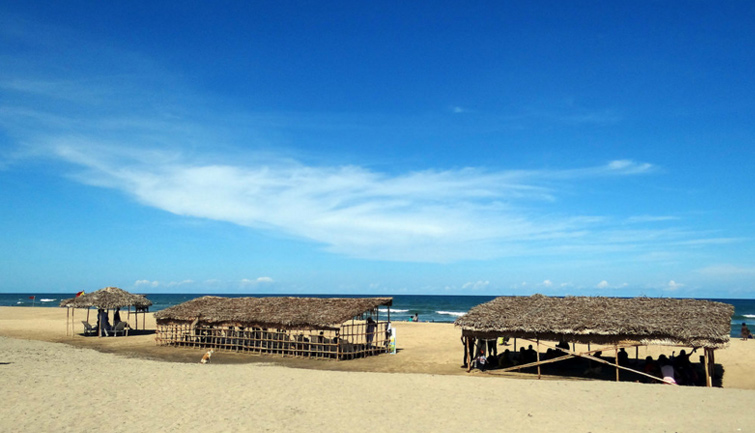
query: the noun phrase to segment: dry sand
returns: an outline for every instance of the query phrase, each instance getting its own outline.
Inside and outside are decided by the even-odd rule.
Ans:
[[[448,324],[397,323],[399,353],[343,362],[323,361],[216,352],[210,365],[198,364],[203,350],[156,347],[152,333],[113,338],[81,337],[82,310],[76,311],[76,334],[66,337],[66,309],[0,307],[0,396],[5,403],[0,410],[0,432],[94,431],[109,432],[228,432],[236,431],[329,432],[364,431],[461,432],[498,430],[580,432],[634,431],[665,432],[755,432],[755,423],[749,419],[755,403],[755,381],[751,372],[755,362],[755,342],[734,340],[729,348],[716,352],[716,361],[724,367],[723,388],[679,387],[595,380],[531,379],[474,372],[467,375],[460,367],[462,349],[459,330]],[[154,329],[153,318],[147,315],[147,329]],[[669,355],[672,349],[652,348],[654,356],[662,349]],[[637,355],[646,356],[644,348]]]

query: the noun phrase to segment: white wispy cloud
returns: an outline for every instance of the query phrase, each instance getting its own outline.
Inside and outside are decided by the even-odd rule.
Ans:
[[[628,283],[624,283],[616,285],[615,284],[611,284],[606,280],[601,280],[595,287],[595,288],[600,289],[615,289],[628,287]]]
[[[631,216],[625,220],[629,224],[654,223],[658,222],[675,221],[681,218],[674,216],[664,216],[642,215],[636,216]]]
[[[264,277],[259,277],[255,279],[246,279],[246,278],[241,280],[240,283],[243,286],[252,286],[262,284],[271,283],[275,281],[270,277],[262,276]]]
[[[177,281],[172,281],[167,284],[168,287],[175,287],[182,286],[191,285],[195,283],[194,281],[190,279],[185,279],[187,280]]]
[[[490,285],[490,281],[484,281],[480,280],[480,281],[473,282],[469,282],[465,283],[462,287],[462,289],[467,290],[481,290],[486,288]]]
[[[634,175],[644,171],[645,164],[629,162],[579,170],[547,171],[490,171],[472,168],[449,170],[428,170],[394,174],[381,173],[356,166],[308,166],[287,160],[273,161],[268,157],[259,164],[207,163],[170,151],[126,148],[87,142],[80,139],[56,139],[49,148],[51,154],[81,168],[74,176],[79,182],[123,191],[141,203],[179,215],[225,221],[249,227],[274,231],[320,243],[329,251],[354,257],[388,260],[439,262],[492,258],[527,250],[527,244],[585,237],[593,219],[580,217],[531,218],[526,210],[527,203],[550,202],[558,192],[549,183],[551,178],[572,179],[611,175]]]

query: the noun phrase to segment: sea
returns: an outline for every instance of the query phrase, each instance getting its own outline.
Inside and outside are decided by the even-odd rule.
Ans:
[[[430,322],[453,323],[457,317],[462,316],[473,307],[491,300],[497,296],[466,296],[458,295],[454,296],[438,295],[374,295],[393,298],[393,304],[390,311],[392,321],[408,321],[416,314],[421,322]],[[0,293],[0,306],[15,306],[51,308],[58,308],[61,300],[73,297],[75,294],[47,293],[36,294],[28,293]],[[731,304],[736,309],[731,322],[731,337],[740,337],[741,323],[747,323],[751,329],[755,329],[755,299],[703,299]],[[203,296],[203,294],[146,294],[146,297],[154,303],[149,311],[154,312]],[[256,296],[296,296],[319,297],[364,297],[368,295],[281,295],[259,294],[212,294],[216,296],[231,297]]]

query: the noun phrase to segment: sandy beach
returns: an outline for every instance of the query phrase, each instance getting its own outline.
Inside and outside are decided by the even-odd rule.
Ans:
[[[501,428],[527,431],[596,432],[623,431],[732,432],[755,430],[750,415],[755,399],[755,342],[734,340],[728,348],[716,352],[716,362],[723,367],[722,388],[680,387],[600,380],[581,380],[547,377],[540,381],[523,374],[505,376],[461,369],[460,331],[449,324],[421,323],[397,323],[399,354],[336,362],[217,352],[208,366],[197,363],[203,350],[156,346],[151,332],[112,338],[81,337],[82,309],[76,312],[74,335],[66,335],[66,309],[0,307],[0,376],[3,384],[0,393],[6,403],[0,410],[0,432],[87,431],[127,432],[318,431],[488,431]],[[639,349],[638,357],[668,353],[679,348]],[[146,330],[155,329],[151,315],[147,315]]]

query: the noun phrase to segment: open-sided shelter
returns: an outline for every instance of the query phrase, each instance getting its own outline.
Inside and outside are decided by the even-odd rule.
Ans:
[[[656,345],[704,348],[706,383],[711,387],[711,374],[714,363],[714,350],[728,345],[733,307],[728,304],[703,300],[662,298],[552,297],[534,295],[527,297],[501,297],[475,307],[455,321],[455,325],[461,328],[463,337],[490,339],[504,336],[529,340],[538,344],[538,357],[536,362],[511,368],[504,371],[536,366],[540,376],[540,365],[578,356],[602,363],[608,362],[594,356],[594,352],[610,350],[617,352],[621,348]],[[543,341],[564,341],[605,346],[579,353],[561,348],[562,356],[541,362],[539,345]],[[628,370],[641,375],[645,374],[616,363],[610,365],[616,367],[617,381],[619,377],[619,369]]]
[[[105,287],[105,288],[61,301],[60,306],[68,308],[67,323],[67,333],[69,321],[71,330],[73,330],[74,317],[73,313],[77,307],[87,309],[87,322],[89,322],[89,308],[105,309],[108,312],[117,308],[123,309],[126,308],[127,320],[130,320],[131,308],[134,307],[135,323],[135,329],[138,329],[138,313],[143,313],[143,318],[142,322],[145,323],[144,316],[153,303],[143,295],[133,294],[117,287]]]
[[[158,345],[186,346],[246,352],[335,359],[340,360],[383,353],[388,349],[388,331],[390,324],[390,308],[393,298],[347,298],[249,297],[229,298],[205,296],[156,312],[154,316],[157,322],[156,341]],[[388,307],[384,317],[380,317],[380,306]]]

